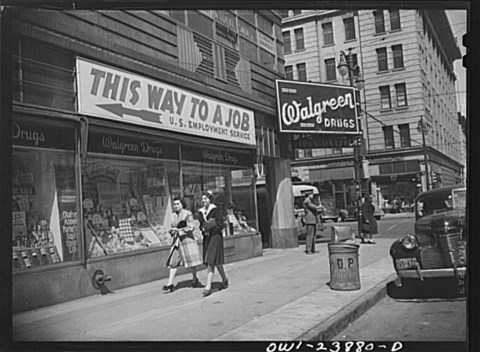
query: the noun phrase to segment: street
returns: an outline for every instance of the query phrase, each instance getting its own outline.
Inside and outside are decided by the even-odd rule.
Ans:
[[[343,341],[393,341],[421,341],[425,342],[442,341],[466,341],[466,325],[467,315],[466,300],[394,300],[387,296],[335,337],[334,340]]]
[[[402,238],[406,234],[414,232],[414,219],[413,214],[410,213],[406,214],[387,215],[380,220],[378,220],[378,234],[373,236],[387,239],[392,239],[392,243],[396,239]],[[317,231],[317,241],[320,239],[330,239],[332,226],[346,227],[347,226],[351,228],[354,233],[358,232],[357,221],[337,222],[329,221],[324,224],[326,228],[322,231]],[[304,242],[304,237],[301,241],[302,245]]]

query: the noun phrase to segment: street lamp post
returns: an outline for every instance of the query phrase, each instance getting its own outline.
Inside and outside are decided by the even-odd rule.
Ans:
[[[428,155],[428,153],[426,143],[425,134],[428,133],[428,125],[424,122],[423,115],[421,115],[421,117],[418,123],[417,130],[422,133],[423,154],[424,154],[425,173],[426,179],[426,185],[427,191],[431,189],[429,174]]]
[[[361,231],[361,222],[362,216],[361,205],[362,193],[361,195],[362,171],[362,162],[365,161],[365,142],[363,134],[363,130],[360,123],[360,135],[356,140],[354,146],[354,167],[357,198],[357,216],[358,234],[360,237]],[[352,48],[349,48],[347,54],[343,51],[340,52],[340,56],[339,63],[337,67],[339,73],[344,77],[348,74],[350,86],[357,88],[359,90],[363,89],[364,83],[365,81],[361,75],[359,66],[353,64]],[[360,108],[360,94],[357,95],[358,105]]]

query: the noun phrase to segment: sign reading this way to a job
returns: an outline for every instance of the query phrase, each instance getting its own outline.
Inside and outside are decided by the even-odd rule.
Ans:
[[[77,76],[79,100],[79,113],[105,118],[188,134],[192,134],[212,138],[231,141],[244,144],[255,145],[255,124],[253,111],[202,95],[193,93],[173,86],[82,58],[77,58]]]
[[[312,133],[345,135],[355,134],[359,134],[359,125],[357,117],[357,106],[356,101],[355,88],[346,86],[282,80],[276,80],[278,113],[280,128],[280,132],[299,133]]]

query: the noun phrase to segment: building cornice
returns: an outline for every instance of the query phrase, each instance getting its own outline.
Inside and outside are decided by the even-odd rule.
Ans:
[[[326,18],[335,17],[345,13],[353,12],[357,11],[353,9],[349,10],[343,9],[338,10],[312,10],[308,12],[304,12],[300,14],[282,19],[282,24],[283,28],[287,28],[303,24],[307,22],[317,21]]]

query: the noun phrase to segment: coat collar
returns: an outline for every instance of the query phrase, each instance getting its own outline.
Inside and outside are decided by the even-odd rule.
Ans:
[[[200,208],[200,212],[206,217],[210,212],[212,210],[216,208],[215,204],[211,203],[210,204],[208,208],[207,210],[205,207]]]

